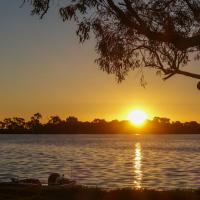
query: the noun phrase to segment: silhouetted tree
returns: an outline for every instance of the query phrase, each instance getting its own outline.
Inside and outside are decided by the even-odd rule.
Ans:
[[[99,119],[97,118],[93,120],[92,123],[97,124],[105,124],[106,123],[105,119]]]
[[[5,129],[5,123],[2,121],[0,121],[0,129]]]
[[[159,117],[155,117],[154,116],[153,121],[158,123],[169,124],[170,123],[170,119],[169,118]]]
[[[3,122],[4,124],[5,129],[14,129],[14,127],[13,122],[11,118],[5,118]]]
[[[41,127],[42,126],[40,122],[40,119],[42,119],[42,115],[40,113],[36,113],[30,118],[32,119],[28,122],[26,123],[28,124],[26,124],[29,129],[37,129]]]
[[[25,119],[17,117],[14,117],[12,122],[14,126],[14,129],[24,129],[25,127]]]
[[[42,115],[39,113],[35,113],[31,118],[32,121],[36,121],[39,122],[40,120],[41,118],[42,120]]]
[[[66,119],[66,123],[69,124],[73,125],[78,123],[78,118],[71,116],[70,116]]]
[[[177,74],[188,76],[193,78],[200,79],[200,75],[182,70],[182,67],[188,64],[190,60],[195,59],[199,60],[200,56],[200,0],[72,0],[70,1],[66,0],[67,6],[61,7],[59,11],[63,21],[69,20],[73,19],[77,24],[77,34],[81,43],[90,38],[90,34],[92,31],[96,39],[96,50],[100,56],[96,60],[102,70],[110,74],[115,74],[119,81],[123,80],[130,70],[134,70],[140,68],[141,73],[144,68],[152,68],[157,70],[157,74],[163,75],[165,80]],[[30,2],[33,7],[32,14],[40,15],[41,19],[47,13],[53,0],[24,0],[24,2]],[[144,85],[143,73],[142,73],[141,80]],[[200,83],[196,86],[200,89]]]
[[[172,122],[172,126],[173,125],[178,128],[182,128],[183,127],[183,123],[182,123],[179,121],[174,121],[176,122]]]
[[[23,118],[17,117],[10,118],[6,118],[2,121],[0,121],[0,133],[7,134],[7,133],[18,134],[31,133],[56,134],[60,133],[65,134],[77,134],[81,133],[92,134],[99,134],[97,133],[103,134],[130,133],[138,133],[138,129],[135,128],[129,121],[125,120],[121,121],[115,120],[109,122],[103,119],[95,119],[91,122],[85,122],[79,121],[77,117],[69,116],[66,120],[62,120],[59,116],[51,116],[49,121],[43,124],[39,121],[42,117],[41,113],[37,113],[32,116],[30,121],[26,122]],[[200,134],[200,124],[195,121],[186,122],[182,123],[178,121],[174,122],[170,122],[170,118],[160,117],[154,117],[154,120],[147,120],[144,127],[140,129],[139,133],[170,134]]]
[[[195,121],[189,121],[191,122],[186,122],[185,121],[184,126],[191,128],[195,128],[199,127],[199,124]]]
[[[48,124],[59,125],[62,121],[59,116],[51,116],[49,122],[48,120]]]

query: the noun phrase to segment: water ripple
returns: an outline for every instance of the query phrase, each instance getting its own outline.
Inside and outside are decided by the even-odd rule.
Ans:
[[[110,188],[128,187],[141,188],[167,189],[180,188],[199,188],[200,184],[200,135],[163,135],[161,136],[151,135],[146,136],[138,135],[50,135],[0,135],[0,181],[8,181],[10,177],[15,176],[22,178],[29,177],[37,177],[43,181],[47,181],[48,174],[52,172],[59,172],[64,174],[77,180],[80,184]]]

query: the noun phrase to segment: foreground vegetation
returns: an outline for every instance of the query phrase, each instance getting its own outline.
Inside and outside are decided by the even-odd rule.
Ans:
[[[44,186],[40,187],[28,187],[0,186],[0,200],[58,200],[62,200],[66,199],[75,200],[180,200],[195,200],[200,199],[200,190],[181,190],[167,191],[145,190],[122,189],[110,190],[108,191],[96,188],[79,187],[68,189],[60,188],[56,188]]]
[[[47,122],[48,123],[42,123],[42,116],[40,113],[36,113],[27,121],[24,119],[19,117],[7,118],[0,122],[0,134],[27,134],[31,133],[44,134],[59,134],[57,133],[64,134],[77,134],[75,133],[82,134],[94,134],[98,133],[105,134],[109,133],[113,134],[120,133],[136,133],[141,132],[139,133],[170,134],[200,134],[200,124],[195,121],[185,122],[183,123],[179,121],[172,121],[167,118],[156,117],[152,120],[147,120],[144,126],[140,127],[140,129],[132,125],[129,121],[125,120],[121,121],[115,120],[109,121],[109,122],[103,119],[95,119],[90,122],[86,121],[86,122],[79,121],[78,118],[71,116],[64,120],[57,116],[51,116]]]

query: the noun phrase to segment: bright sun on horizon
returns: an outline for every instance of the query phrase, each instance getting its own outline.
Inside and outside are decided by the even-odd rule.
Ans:
[[[143,125],[145,121],[146,121],[148,117],[146,112],[142,110],[133,110],[128,116],[128,120],[132,123],[137,126],[139,126]]]

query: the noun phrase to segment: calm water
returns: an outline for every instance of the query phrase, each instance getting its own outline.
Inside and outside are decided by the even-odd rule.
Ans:
[[[9,177],[17,176],[21,178],[28,177],[36,177],[46,182],[49,172],[59,172],[64,174],[77,180],[80,184],[111,188],[127,187],[163,189],[182,188],[200,188],[200,135],[161,135],[163,136],[150,135],[56,135],[0,135],[0,181],[9,180]]]

